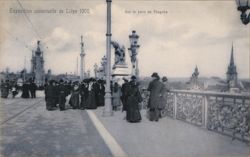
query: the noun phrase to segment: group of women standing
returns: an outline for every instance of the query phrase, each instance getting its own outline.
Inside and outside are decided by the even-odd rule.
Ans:
[[[80,109],[95,109],[99,106],[104,106],[104,98],[105,92],[104,81],[102,80],[97,80],[93,78],[91,78],[83,81],[82,83],[78,84],[79,83],[74,84],[69,102],[70,105],[75,109],[79,108]]]
[[[59,103],[60,110],[64,110],[67,95],[70,95],[69,104],[73,109],[95,109],[99,106],[104,106],[105,85],[105,81],[101,80],[97,80],[92,78],[81,81],[81,83],[76,82],[70,85],[66,83],[66,87],[64,81],[60,81],[59,85],[50,85],[45,88],[46,102],[50,103],[56,101],[52,101],[56,96],[57,103]],[[122,111],[126,111],[126,120],[133,123],[141,121],[142,117],[140,113],[140,104],[143,100],[139,88],[139,84],[136,77],[132,76],[129,82],[126,78],[123,78],[124,82],[121,87],[116,82],[111,86],[112,96],[112,100],[113,110],[119,110],[119,107],[122,106]],[[148,106],[150,113],[150,121],[158,121],[160,116],[160,112],[164,107],[166,100],[162,98],[164,98],[164,93],[167,91],[165,83],[163,83],[167,81],[167,77],[163,77],[163,82],[159,81],[160,77],[157,73],[153,73],[152,78],[154,79],[149,83],[148,90],[150,93],[148,104]],[[54,97],[49,98],[50,89],[53,95],[54,92]],[[57,107],[55,102],[52,106]]]
[[[61,80],[58,82],[54,81],[56,80],[51,80],[49,84],[45,86],[45,94],[46,106],[48,110],[53,110],[57,108],[57,104],[59,104],[60,111],[61,110],[65,110],[66,97],[70,95],[69,104],[72,108],[73,109],[95,109],[99,106],[103,106],[104,104],[104,98],[105,92],[104,81],[102,80],[97,80],[93,78],[89,78],[91,79],[86,79],[79,83],[79,82],[70,83],[65,81]]]
[[[132,75],[130,83],[128,80],[124,79],[124,83],[122,86],[121,91],[122,89],[122,94],[121,98],[123,105],[123,111],[126,111],[126,120],[129,122],[140,122],[142,118],[141,117],[139,105],[142,101],[143,100],[139,90],[139,85],[136,81],[136,77]]]

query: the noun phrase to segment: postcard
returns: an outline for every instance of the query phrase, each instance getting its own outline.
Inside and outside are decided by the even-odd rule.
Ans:
[[[74,157],[104,157],[109,156],[166,157],[213,157],[226,156],[249,157],[250,129],[250,34],[249,23],[250,17],[248,0],[141,0],[0,0],[0,77],[1,81],[0,126],[1,136],[0,141],[0,156],[7,157],[31,156],[38,157],[46,156],[51,157],[65,156]]]

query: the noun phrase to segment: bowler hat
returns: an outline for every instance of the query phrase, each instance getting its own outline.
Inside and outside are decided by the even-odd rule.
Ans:
[[[158,73],[155,72],[150,76],[153,77],[159,78],[159,77]]]
[[[134,76],[131,76],[131,80],[136,80],[136,76],[132,75]]]

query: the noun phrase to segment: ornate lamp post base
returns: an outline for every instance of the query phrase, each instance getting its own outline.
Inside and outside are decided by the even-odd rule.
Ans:
[[[104,107],[102,116],[106,117],[109,116],[113,116],[112,101],[111,103],[112,98],[111,93],[106,93],[105,96],[105,107]]]

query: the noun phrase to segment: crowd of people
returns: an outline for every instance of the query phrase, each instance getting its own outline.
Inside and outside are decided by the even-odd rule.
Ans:
[[[98,80],[94,78],[89,78],[79,82],[77,81],[75,82],[60,80],[61,81],[51,80],[45,83],[44,88],[46,107],[47,110],[50,111],[59,109],[61,111],[68,109],[68,108],[85,110],[83,109],[96,109],[100,106],[104,106],[105,86],[105,81],[100,79]],[[112,107],[114,111],[126,111],[126,117],[125,119],[129,122],[140,122],[142,118],[140,112],[143,100],[147,98],[141,96],[141,88],[135,76],[133,76],[129,79],[124,77],[123,80],[124,81],[122,85],[120,85],[116,82],[111,82]],[[169,86],[167,82],[168,81],[166,77],[162,77],[162,81],[157,73],[153,73],[151,76],[152,79],[149,84],[147,90],[149,94],[147,101],[146,107],[148,110],[149,121],[158,121],[161,116],[161,112],[165,107],[167,99],[167,92],[169,92]],[[22,87],[22,91],[21,98],[36,98],[36,93],[37,87],[33,80],[29,80],[24,83]],[[16,83],[9,83],[7,79],[5,82],[1,81],[1,94],[2,98],[7,98],[9,91],[12,91],[13,99],[18,93],[18,87]],[[68,105],[66,105],[67,97],[69,97]]]
[[[102,80],[97,80],[93,78],[88,78],[90,79],[86,79],[81,82],[75,81],[77,82],[69,82],[61,80],[60,81],[50,80],[48,84],[45,84],[45,91],[46,109],[49,110],[55,110],[58,106],[61,111],[67,109],[65,108],[66,98],[68,96],[70,96],[69,103],[72,109],[95,109],[99,106],[104,106],[104,100],[105,90],[104,83],[106,83]]]
[[[105,86],[105,80],[97,80],[93,78],[89,78],[91,79],[86,79],[81,82],[77,82],[69,83],[62,80],[58,82],[54,80],[50,80],[45,89],[45,94],[46,106],[47,110],[54,110],[58,108],[65,111],[66,97],[70,96],[68,104],[70,105],[72,109],[95,109],[100,106],[104,106]],[[118,111],[120,110],[126,112],[126,120],[129,122],[140,122],[142,118],[140,113],[141,105],[143,98],[141,94],[141,89],[136,77],[132,76],[129,81],[127,78],[123,78],[124,83],[120,86],[117,82],[111,83],[112,105],[114,111]],[[153,73],[151,76],[152,80],[149,84],[147,90],[150,93],[147,106],[148,110],[149,118],[152,121],[158,121],[161,116],[160,112],[165,108],[166,101],[167,97],[167,93],[169,90],[169,86],[167,82],[167,78],[163,76],[162,81],[157,73]]]
[[[7,80],[5,81],[1,80],[1,98],[7,98],[11,92],[12,95],[12,98],[15,98],[21,90],[22,92],[21,97],[24,98],[36,98],[36,94],[37,86],[34,82],[34,80],[31,80],[31,79],[23,83],[23,85],[21,87],[16,84],[18,83],[14,80],[11,81]]]

